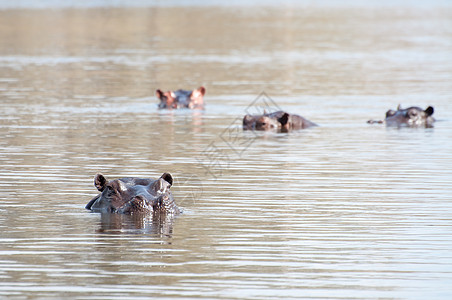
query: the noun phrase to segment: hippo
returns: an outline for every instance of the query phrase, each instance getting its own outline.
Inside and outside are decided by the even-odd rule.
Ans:
[[[413,106],[405,109],[402,109],[400,104],[399,104],[396,111],[391,109],[386,112],[386,117],[384,121],[380,120],[370,120],[366,123],[372,124],[377,123],[381,124],[384,123],[388,126],[403,127],[401,126],[412,127],[424,127],[429,128],[433,127],[435,120],[432,116],[434,112],[434,107],[428,106],[424,111],[422,108]]]
[[[160,89],[156,90],[156,95],[160,100],[159,109],[176,109],[180,108],[199,109],[204,109],[203,95],[205,95],[206,89],[202,86],[192,91],[186,90],[169,91],[165,92],[161,91]]]
[[[245,115],[243,119],[243,130],[275,130],[283,132],[287,132],[291,130],[305,129],[311,127],[318,125],[306,119],[301,116],[294,114],[290,114],[286,112],[282,111],[278,111],[271,113],[265,113],[265,110],[263,115]]]
[[[156,180],[145,178],[127,177],[108,181],[102,174],[98,173],[94,179],[94,185],[101,193],[96,196],[86,205],[86,209],[96,212],[104,212],[126,214],[132,214],[139,213],[143,214],[159,212],[179,214],[180,210],[176,205],[170,190],[173,180],[172,176],[168,173],[164,173],[160,178]]]

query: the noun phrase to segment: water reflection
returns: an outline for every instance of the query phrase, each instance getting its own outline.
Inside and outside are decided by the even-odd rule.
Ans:
[[[173,233],[173,227],[176,215],[163,213],[141,214],[134,214],[128,215],[124,214],[104,213],[100,213],[100,220],[98,228],[96,231],[99,233],[118,234],[148,234],[160,237],[171,237]]]

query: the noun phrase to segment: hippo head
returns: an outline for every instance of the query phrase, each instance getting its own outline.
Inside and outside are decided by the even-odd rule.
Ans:
[[[160,109],[166,109],[188,108],[192,109],[197,108],[203,108],[203,96],[205,95],[206,89],[202,86],[197,89],[190,91],[184,90],[170,91],[164,92],[159,89],[155,92],[157,97],[160,101],[159,106]]]
[[[264,115],[256,119],[255,125],[255,129],[258,130],[276,130],[281,128],[283,124],[280,118],[274,118]],[[287,119],[286,117],[284,124],[284,126],[287,122]]]
[[[394,110],[387,110],[386,115],[385,121],[387,126],[397,126],[420,127],[418,126],[432,127],[435,120],[432,116],[434,112],[434,108],[430,106],[424,110],[418,107],[411,107],[404,109],[399,105],[396,111]]]
[[[96,212],[106,212],[132,214],[135,213],[147,213],[159,211],[178,211],[170,191],[173,180],[172,176],[168,173],[164,173],[160,178],[156,180],[145,178],[135,178],[131,177],[112,180],[108,181],[103,175],[99,173],[94,177],[94,185],[101,193],[92,199],[86,206],[86,208]]]
[[[286,112],[280,111],[273,113],[266,114],[264,110],[264,115],[250,115],[248,114],[244,116],[243,121],[243,129],[248,130],[284,130],[289,124],[289,119],[290,115]]]

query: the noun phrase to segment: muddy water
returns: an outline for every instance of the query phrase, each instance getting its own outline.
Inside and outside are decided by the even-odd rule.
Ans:
[[[451,299],[452,275],[452,8],[445,2],[380,4],[376,1],[361,7],[355,3],[340,6],[332,2],[277,5],[205,6],[89,7],[54,7],[50,9],[13,8],[5,4],[0,13],[0,281],[0,298],[114,298],[307,299]],[[185,212],[178,217],[159,220],[89,213],[83,207],[96,193],[92,179],[98,171],[110,178],[129,176],[156,177],[167,171],[175,176],[174,197]],[[244,113],[278,107],[302,115],[321,126],[290,134],[242,133],[239,124]],[[429,129],[398,129],[366,124],[366,120],[382,118],[386,110],[399,105],[435,106],[436,126]],[[205,111],[158,111],[155,89],[195,88],[202,85],[207,88]]]

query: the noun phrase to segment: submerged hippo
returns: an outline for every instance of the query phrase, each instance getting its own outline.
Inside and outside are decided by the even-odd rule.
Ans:
[[[286,112],[282,111],[279,111],[271,113],[265,113],[261,115],[245,115],[243,119],[243,130],[276,130],[280,131],[285,132],[292,130],[304,129],[310,127],[316,126],[318,125],[298,115],[294,114],[290,114]]]
[[[164,173],[160,178],[156,180],[145,178],[139,178],[129,177],[117,179],[109,181],[101,174],[97,174],[94,179],[94,186],[102,193],[95,197],[87,204],[85,208],[96,212],[106,212],[127,214],[160,212],[173,213],[179,213],[180,211],[176,205],[170,190],[173,180],[172,176],[168,173]]]
[[[164,92],[159,89],[156,92],[156,96],[160,99],[159,108],[162,109],[176,109],[180,108],[199,109],[204,109],[203,95],[205,95],[206,89],[202,86],[192,91],[184,90],[170,91]]]
[[[419,107],[410,107],[403,110],[399,104],[396,111],[391,109],[386,112],[386,117],[384,121],[379,120],[377,121],[373,120],[369,120],[368,123],[372,124],[377,123],[386,123],[387,126],[395,126],[399,127],[403,126],[412,127],[424,127],[428,128],[432,127],[435,120],[432,116],[434,112],[434,108],[430,106],[424,110]]]

